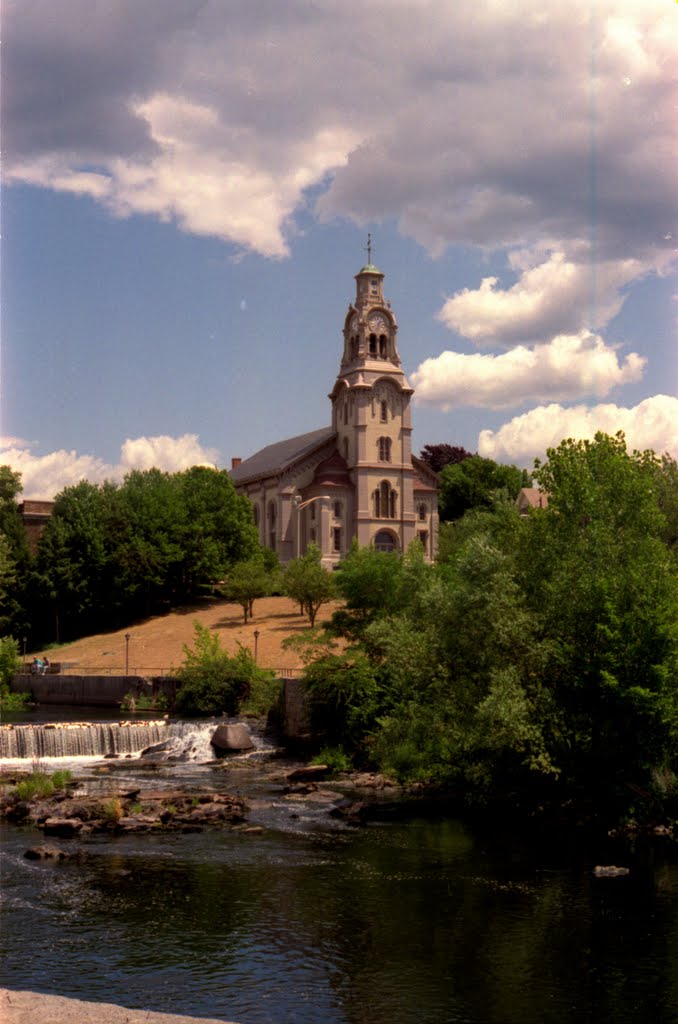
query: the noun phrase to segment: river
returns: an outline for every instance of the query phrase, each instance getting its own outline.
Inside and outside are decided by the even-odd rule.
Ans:
[[[238,788],[255,801],[250,820],[265,827],[258,836],[224,832],[84,838],[80,843],[86,855],[80,862],[33,862],[22,855],[40,834],[17,826],[4,826],[2,837],[3,898],[2,955],[3,985],[127,1006],[232,1020],[245,1024],[476,1024],[559,1024],[565,1022],[678,1021],[678,852],[668,841],[628,845],[552,834],[535,827],[527,831],[442,817],[355,828],[331,820],[325,806],[291,800],[254,765],[220,775],[226,788]],[[192,764],[162,771],[167,782],[204,780],[210,768]],[[632,869],[627,878],[594,878],[595,863],[623,863]],[[127,774],[134,782],[136,765],[131,761]]]

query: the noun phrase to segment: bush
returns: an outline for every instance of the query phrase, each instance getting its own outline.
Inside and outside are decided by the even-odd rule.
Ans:
[[[251,694],[259,695],[258,691],[270,677],[270,673],[258,669],[250,650],[240,646],[236,655],[231,657],[221,647],[218,636],[210,633],[207,628],[196,622],[194,626],[195,637],[193,650],[184,644],[185,661],[175,674],[179,683],[175,704],[176,712],[189,716],[236,715]]]
[[[322,765],[326,765],[332,775],[350,771],[352,767],[352,763],[350,758],[341,747],[324,747],[312,760],[312,764]]]

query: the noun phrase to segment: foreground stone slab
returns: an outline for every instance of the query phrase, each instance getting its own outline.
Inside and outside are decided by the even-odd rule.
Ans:
[[[45,995],[27,991],[17,991],[0,988],[0,1021],[4,1024],[229,1024],[222,1020],[199,1018],[142,1010],[135,1010],[112,1004],[90,1002],[58,996]]]

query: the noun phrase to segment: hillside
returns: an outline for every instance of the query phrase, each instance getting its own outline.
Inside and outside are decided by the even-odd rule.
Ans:
[[[272,668],[299,668],[302,662],[291,652],[282,650],[282,641],[288,636],[307,630],[309,626],[307,618],[299,614],[298,605],[285,596],[256,600],[254,607],[254,618],[244,626],[241,605],[218,600],[179,608],[168,614],[143,620],[118,631],[90,636],[48,651],[30,651],[30,656],[47,654],[52,662],[60,662],[78,673],[120,674],[125,672],[126,634],[130,636],[128,668],[130,674],[160,675],[179,665],[183,659],[183,644],[192,645],[195,621],[219,635],[222,647],[230,653],[235,653],[238,642],[255,651],[254,631],[259,630],[257,652],[259,665]],[[317,624],[329,618],[335,604],[321,608]]]

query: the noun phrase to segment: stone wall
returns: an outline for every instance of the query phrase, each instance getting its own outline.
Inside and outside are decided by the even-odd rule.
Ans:
[[[14,679],[13,688],[16,692],[29,693],[38,705],[63,705],[101,707],[118,707],[125,696],[130,693],[136,696],[144,695],[150,697],[163,693],[170,705],[173,703],[176,689],[176,680],[166,677],[149,679],[139,676],[51,675],[18,674]]]

